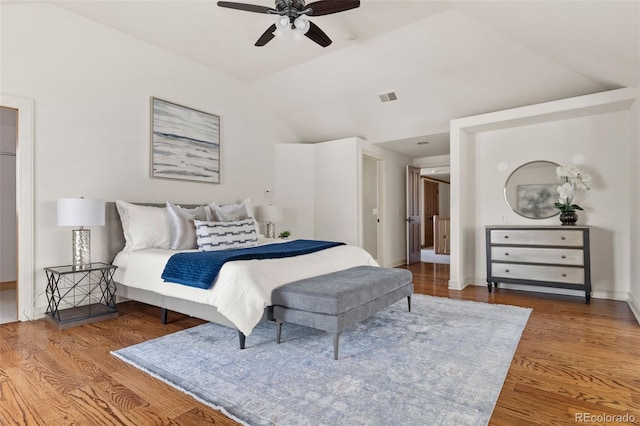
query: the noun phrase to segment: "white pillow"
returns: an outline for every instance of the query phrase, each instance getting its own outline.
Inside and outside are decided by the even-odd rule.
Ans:
[[[240,221],[218,222],[213,222],[194,220],[196,230],[198,250],[203,251],[215,251],[248,247],[255,246],[258,241],[257,234],[255,230],[255,222],[253,218],[249,218]]]
[[[238,203],[221,205],[214,201],[209,204],[209,206],[213,214],[212,220],[223,222],[237,221],[246,219],[253,216],[252,207],[251,209],[250,199],[246,199]]]
[[[167,201],[166,206],[167,217],[170,233],[170,241],[169,248],[172,250],[180,250],[193,249],[197,248],[195,227],[194,224],[194,219],[203,220],[207,219],[204,206],[201,206],[191,209],[184,208]]]
[[[255,219],[250,199],[249,198],[236,203],[221,205],[215,201],[211,202],[208,206],[211,211],[211,215],[210,220],[215,221],[226,222],[243,220],[249,218],[253,218],[255,224],[256,234],[260,235],[260,225]]]
[[[126,243],[124,249],[125,252],[131,252],[148,248],[161,248],[168,249],[170,241],[170,234],[166,210],[165,208],[136,205],[121,200],[117,200],[116,205],[120,216]]]

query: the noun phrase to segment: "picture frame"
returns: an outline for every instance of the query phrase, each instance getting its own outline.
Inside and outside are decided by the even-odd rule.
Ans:
[[[553,204],[557,201],[558,195],[557,189],[558,183],[552,184],[539,184],[517,185],[517,201],[518,211],[527,217],[537,219],[549,218],[559,213]]]
[[[190,108],[157,98],[151,97],[151,177],[156,178],[180,180],[220,184],[220,117],[216,115]]]

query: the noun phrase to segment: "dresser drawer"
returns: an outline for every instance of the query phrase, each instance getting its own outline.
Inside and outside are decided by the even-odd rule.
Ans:
[[[572,284],[578,284],[583,285],[585,282],[584,269],[572,267],[554,266],[528,265],[522,264],[491,263],[492,275],[495,278],[501,278],[519,279],[546,282],[544,281]]]
[[[583,232],[579,230],[538,230],[534,231],[528,230],[496,229],[491,231],[491,244],[535,245],[546,246],[568,246],[583,247]]]
[[[559,248],[544,248],[522,247],[500,246],[493,246],[491,249],[491,259],[494,261],[504,261],[522,263],[539,263],[565,265],[573,265],[582,266],[584,262],[584,253],[582,249]]]

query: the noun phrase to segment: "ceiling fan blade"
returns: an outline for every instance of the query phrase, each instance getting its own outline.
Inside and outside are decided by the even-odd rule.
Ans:
[[[276,30],[276,26],[277,25],[273,24],[261,35],[261,37],[256,41],[255,46],[260,46],[260,47],[265,45],[275,37],[274,33]]]
[[[306,15],[312,16],[321,16],[345,11],[356,8],[360,6],[360,0],[321,0],[319,1],[313,2],[306,5],[305,8],[310,8],[312,11]]]
[[[329,46],[333,42],[317,25],[310,21],[309,20],[310,27],[308,31],[305,36],[323,47]]]
[[[224,1],[218,1],[217,4],[219,7],[223,7],[233,9],[258,13],[263,13],[265,14],[277,12],[276,10],[268,7],[257,5]]]

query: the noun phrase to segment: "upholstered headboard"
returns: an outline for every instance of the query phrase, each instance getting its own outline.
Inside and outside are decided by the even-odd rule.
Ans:
[[[105,223],[107,230],[107,259],[110,264],[113,261],[115,257],[125,246],[125,240],[121,220],[115,202],[106,202],[105,219]],[[167,203],[133,203],[139,205],[159,207],[165,207]],[[203,204],[179,204],[183,207],[188,208],[193,208]]]

